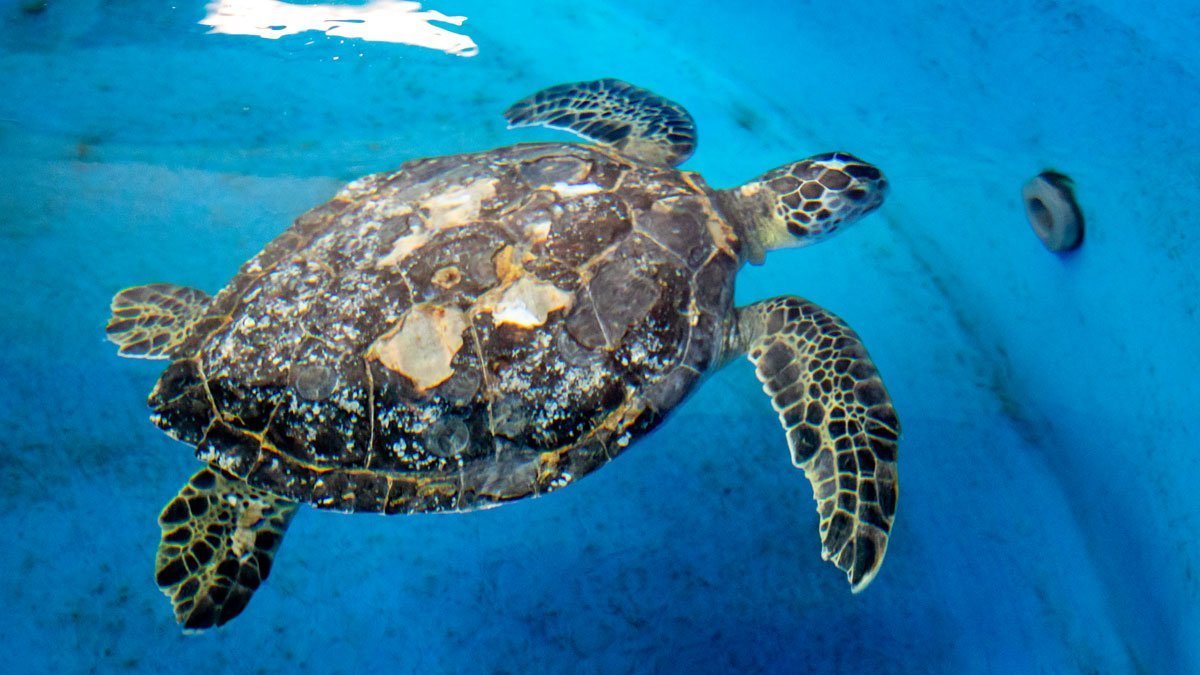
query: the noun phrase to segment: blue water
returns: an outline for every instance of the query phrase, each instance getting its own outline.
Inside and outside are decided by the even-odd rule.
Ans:
[[[282,38],[206,34],[204,2],[0,1],[0,573],[0,647],[6,672],[970,672],[1200,672],[1200,318],[1200,235],[1200,53],[1193,47],[1200,11],[1185,3],[1084,2],[926,3],[900,10],[891,2],[608,2],[436,0],[425,7],[469,19],[452,30],[475,40],[477,56],[457,57],[434,49],[305,33]],[[810,488],[791,462],[775,417],[747,363],[731,364],[635,449],[571,489],[479,514],[383,518],[302,511],[288,533],[270,580],[233,624],[200,636],[182,636],[152,578],[158,512],[199,464],[146,420],[145,398],[163,363],[119,359],[103,335],[110,295],[127,285],[163,280],[217,291],[268,239],[350,179],[419,157],[564,136],[552,131],[506,131],[499,113],[512,101],[552,83],[617,75],[683,103],[699,122],[699,151],[686,165],[720,186],[735,185],[785,160],[845,148],[883,167],[894,188],[883,209],[849,232],[813,248],[778,252],[739,277],[739,302],[797,292],[841,314],[865,339],[903,418],[900,508],[887,560],[875,584],[858,596],[820,555]],[[1066,257],[1044,251],[1023,218],[1020,184],[1048,166],[1072,175],[1089,228],[1083,249]]]

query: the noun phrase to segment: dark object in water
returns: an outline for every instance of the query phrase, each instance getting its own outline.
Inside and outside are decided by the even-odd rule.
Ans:
[[[1073,191],[1073,181],[1066,175],[1047,169],[1025,184],[1022,193],[1027,216],[1036,234],[1049,251],[1060,253],[1072,251],[1082,245],[1084,233],[1084,220]]]

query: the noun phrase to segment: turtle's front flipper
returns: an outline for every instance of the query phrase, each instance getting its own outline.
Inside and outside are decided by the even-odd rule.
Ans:
[[[884,559],[898,494],[896,455],[900,426],[887,391],[858,336],[840,318],[801,298],[782,297],[759,302],[738,310],[737,341],[732,347],[746,351],[786,430],[794,464],[803,470],[811,483],[818,506],[824,557],[846,573],[855,593],[870,584]]]
[[[180,492],[164,509],[159,518],[162,535],[156,562],[156,580],[161,590],[171,598],[177,620],[187,631],[199,631],[226,623],[242,611],[253,593],[270,573],[274,555],[298,506],[206,467],[193,476]]]
[[[174,352],[182,343],[190,326],[200,317],[210,301],[210,297],[201,290],[169,284],[160,283],[128,288],[116,294],[111,303],[112,315],[106,327],[107,338],[120,346],[119,354],[128,357],[157,359],[177,356]]]
[[[612,78],[558,85],[538,92],[512,105],[504,114],[511,128],[540,125],[570,131],[596,142],[608,145],[637,160],[674,167],[691,156],[696,144],[695,124],[689,113],[680,105],[649,91]]]

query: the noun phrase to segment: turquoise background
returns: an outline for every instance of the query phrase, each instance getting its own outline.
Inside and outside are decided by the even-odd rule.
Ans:
[[[1200,54],[1193,46],[1200,10],[1185,2],[855,2],[500,2],[437,0],[426,7],[470,19],[459,29],[480,45],[477,57],[307,33],[277,40],[205,33],[203,2],[49,0],[41,13],[22,1],[0,0],[0,467],[0,647],[6,672],[773,672],[1200,672],[1200,321],[1197,316],[1200,281]],[[682,102],[699,122],[700,148],[687,165],[719,186],[733,186],[785,161],[845,148],[883,167],[893,187],[885,208],[845,234],[816,247],[775,253],[739,278],[739,301],[799,293],[842,315],[864,337],[902,416],[901,501],[887,562],[869,590],[852,597],[841,574],[821,560],[810,486],[791,464],[779,425],[747,362],[722,370],[633,452],[567,491],[477,514],[383,518],[302,511],[289,532],[270,580],[236,622],[202,636],[182,636],[152,578],[158,512],[199,464],[148,422],[144,399],[163,364],[119,359],[103,335],[110,295],[125,286],[163,280],[216,291],[269,239],[348,180],[414,158],[566,136],[547,130],[506,131],[500,112],[513,100],[552,83],[615,75]],[[1048,166],[1072,175],[1089,228],[1083,249],[1065,257],[1046,252],[1026,224],[1019,195],[1022,182]]]

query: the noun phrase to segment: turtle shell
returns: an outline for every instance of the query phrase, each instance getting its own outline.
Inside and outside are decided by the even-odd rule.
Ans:
[[[560,488],[616,456],[681,400],[718,356],[730,311],[739,244],[732,230],[716,210],[710,188],[695,174],[640,164],[604,148],[571,144],[523,144],[480,153],[417,160],[352,183],[330,201],[305,214],[243,267],[194,327],[179,358],[167,368],[151,396],[155,422],[174,437],[194,445],[200,459],[280,496],[326,508],[391,513],[479,508]]]

